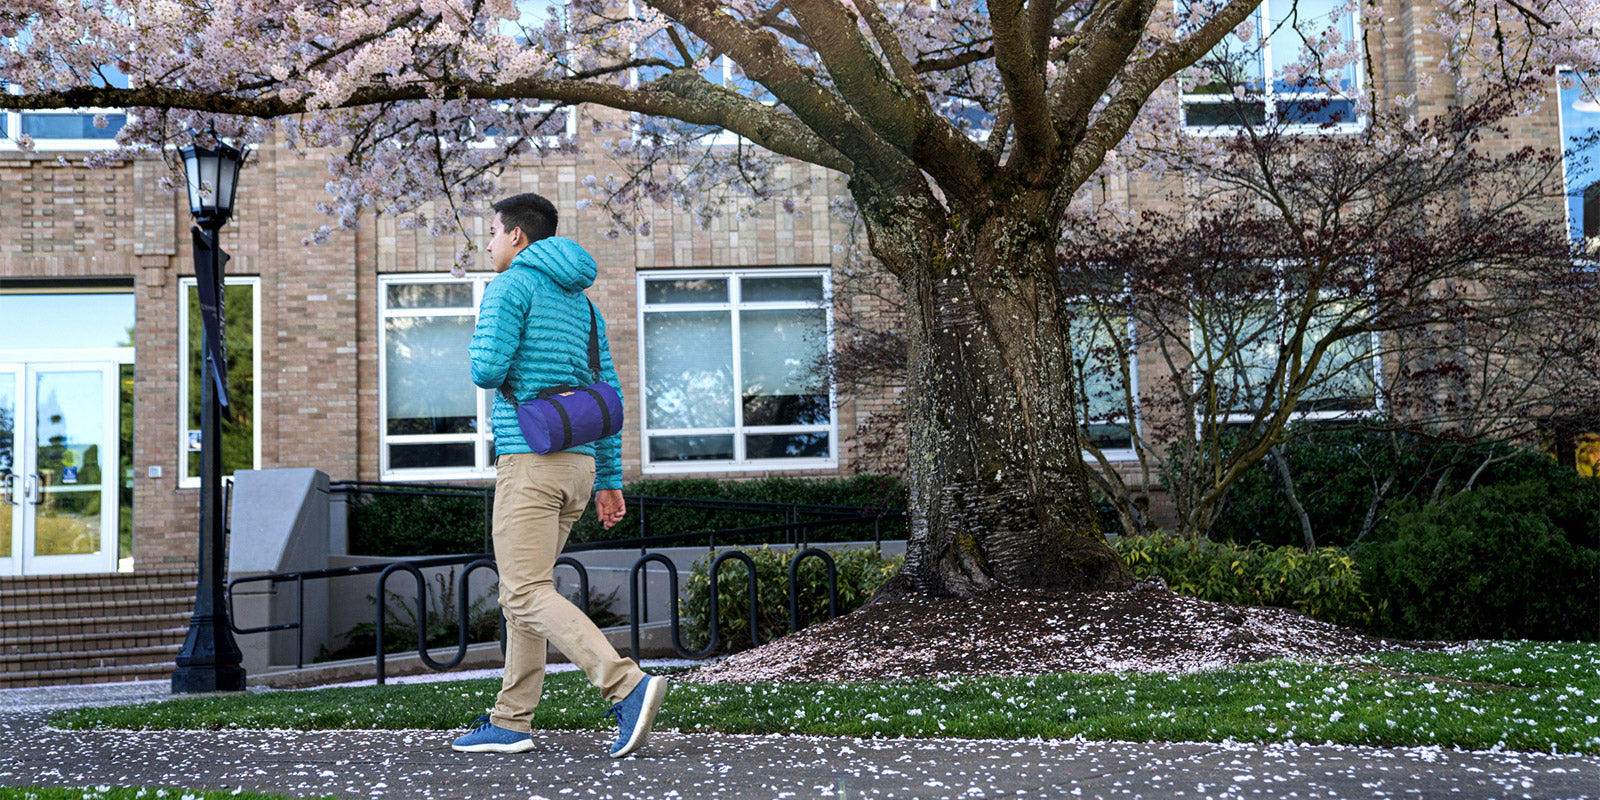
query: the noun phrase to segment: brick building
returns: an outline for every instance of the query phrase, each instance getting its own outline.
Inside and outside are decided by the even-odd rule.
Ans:
[[[0,434],[0,468],[10,473],[0,514],[0,592],[23,576],[125,572],[183,575],[194,563],[199,495],[195,452],[199,415],[191,328],[197,324],[185,197],[159,187],[167,166],[151,155],[103,171],[62,164],[104,145],[117,124],[97,129],[87,113],[4,113],[2,130],[33,135],[36,153],[0,139]],[[226,436],[224,468],[314,467],[341,481],[474,480],[492,476],[492,444],[487,433],[488,396],[467,381],[465,347],[487,271],[456,280],[447,273],[459,243],[368,217],[360,230],[314,247],[301,243],[328,219],[314,209],[326,199],[324,164],[269,144],[259,149],[241,177],[237,212],[221,236],[229,254],[229,364],[238,417]],[[509,174],[505,192],[534,191],[552,198],[562,214],[561,230],[595,254],[601,274],[590,295],[604,315],[628,404],[623,455],[625,476],[838,475],[859,467],[857,424],[888,405],[888,397],[839,399],[811,365],[830,342],[836,311],[873,306],[869,298],[828,300],[853,239],[829,203],[844,192],[841,178],[803,163],[787,166],[795,183],[816,179],[797,216],[776,211],[740,221],[725,216],[703,231],[688,215],[655,210],[650,237],[607,239],[599,210],[579,210],[582,177],[611,170],[594,155],[555,157]],[[1349,66],[1345,85],[1414,93],[1421,113],[1437,112],[1452,100],[1443,78],[1418,91],[1420,76],[1437,73],[1442,51],[1418,9],[1405,3],[1364,33],[1371,62]],[[1553,146],[1599,124],[1600,114],[1552,86],[1553,102],[1494,147]],[[1227,133],[1235,123],[1214,96],[1198,93],[1179,99],[1194,134]],[[1129,176],[1105,186],[1105,197],[1136,209],[1162,201],[1164,189]],[[1268,83],[1256,114],[1265,120],[1293,108]],[[1592,191],[1566,212],[1576,226],[1591,219]],[[1279,68],[1264,54],[1257,68],[1272,75]],[[1352,107],[1335,96],[1324,110]],[[1310,123],[1308,134],[1339,135]],[[1271,0],[1257,14],[1274,19]]]

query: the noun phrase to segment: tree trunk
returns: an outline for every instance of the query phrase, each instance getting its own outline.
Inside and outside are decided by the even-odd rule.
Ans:
[[[994,215],[975,229],[951,231],[942,255],[902,273],[908,296],[908,475],[911,519],[906,565],[895,586],[949,596],[967,597],[997,586],[1083,590],[1112,589],[1131,585],[1131,574],[1103,536],[1093,509],[1091,483],[1080,451],[1064,296],[1057,273],[1052,234],[1028,236],[1023,226]]]
[[[1308,513],[1298,498],[1292,473],[1283,452],[1281,445],[1274,445],[1269,452],[1269,456],[1283,484],[1286,502],[1295,515],[1301,528],[1305,550],[1310,553],[1316,550],[1316,544],[1312,524]]]

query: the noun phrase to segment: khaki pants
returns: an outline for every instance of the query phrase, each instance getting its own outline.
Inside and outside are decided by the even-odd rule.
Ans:
[[[503,683],[490,719],[496,726],[525,733],[542,692],[547,640],[584,671],[590,681],[612,705],[623,700],[645,676],[633,660],[621,657],[591,620],[553,587],[553,568],[573,525],[590,501],[595,469],[593,458],[588,455],[565,453],[542,455],[523,453],[498,457],[493,523],[493,536],[499,582],[499,603],[507,621],[508,638]]]

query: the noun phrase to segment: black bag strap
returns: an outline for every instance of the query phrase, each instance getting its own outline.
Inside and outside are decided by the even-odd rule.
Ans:
[[[588,347],[589,364],[591,372],[592,382],[600,382],[602,371],[600,357],[600,351],[597,322],[597,312],[593,302],[589,301],[591,313],[591,324]]]
[[[600,382],[602,371],[597,321],[597,311],[592,301],[588,301],[591,313],[591,324],[588,345],[588,359],[592,382]],[[509,389],[509,375],[507,380],[499,387],[499,391],[504,398],[514,409],[520,404]],[[602,401],[601,408],[605,407]]]

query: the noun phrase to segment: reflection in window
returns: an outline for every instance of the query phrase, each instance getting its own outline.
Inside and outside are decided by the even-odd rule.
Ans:
[[[255,389],[259,356],[255,335],[259,278],[231,278],[227,279],[224,303],[224,343],[230,404],[220,420],[222,473],[229,476],[238,469],[256,469],[259,439],[255,418]],[[183,330],[187,344],[182,354],[186,401],[184,417],[186,427],[180,440],[179,457],[183,486],[198,486],[200,474],[200,443],[204,362],[201,356],[203,332],[197,285],[191,277],[182,280]]]
[[[1073,352],[1073,366],[1079,392],[1077,414],[1082,423],[1080,429],[1084,439],[1110,458],[1131,458],[1133,454],[1133,433],[1127,412],[1130,393],[1128,376],[1135,374],[1133,349],[1129,333],[1129,316],[1122,309],[1104,309],[1088,304],[1073,304],[1068,307],[1068,329]]]
[[[1563,148],[1566,154],[1564,165],[1568,203],[1569,221],[1573,238],[1593,242],[1589,254],[1600,256],[1600,99],[1584,97],[1586,87],[1592,93],[1600,93],[1600,74],[1582,76],[1569,73],[1562,75],[1561,102],[1561,124],[1564,137]]]
[[[1193,320],[1193,343],[1198,376],[1211,376],[1215,382],[1218,411],[1225,415],[1250,415],[1282,402],[1283,386],[1274,389],[1271,384],[1286,345],[1291,321],[1285,318],[1280,307],[1281,297],[1274,295],[1262,298],[1213,299],[1202,305]],[[1296,412],[1309,417],[1326,417],[1375,410],[1377,402],[1377,379],[1373,338],[1357,335],[1344,338],[1329,345],[1296,405]],[[1301,344],[1301,358],[1310,359],[1318,341],[1327,336],[1336,325],[1349,323],[1350,305],[1325,301],[1315,311]]]
[[[802,273],[741,271],[713,273],[643,275],[640,279],[644,421],[646,468],[679,464],[684,469],[745,468],[796,463],[807,466],[831,464],[835,458],[832,395],[825,368],[830,332],[827,271],[809,270]]]
[[[59,292],[0,293],[0,349],[19,347],[46,349],[111,348],[132,346],[135,321],[135,295],[131,292],[71,293]],[[61,324],[69,319],[72,324]]]
[[[494,457],[492,431],[487,418],[491,406],[470,379],[469,345],[476,325],[477,304],[492,274],[464,280],[431,276],[398,276],[381,278],[381,428],[383,477],[408,479],[482,477],[492,474]]]
[[[384,320],[384,332],[386,365],[386,432],[391,435],[472,433],[477,427],[478,408],[476,387],[463,379],[464,365],[470,363],[468,349],[475,325],[475,317],[463,315],[394,317]]]

